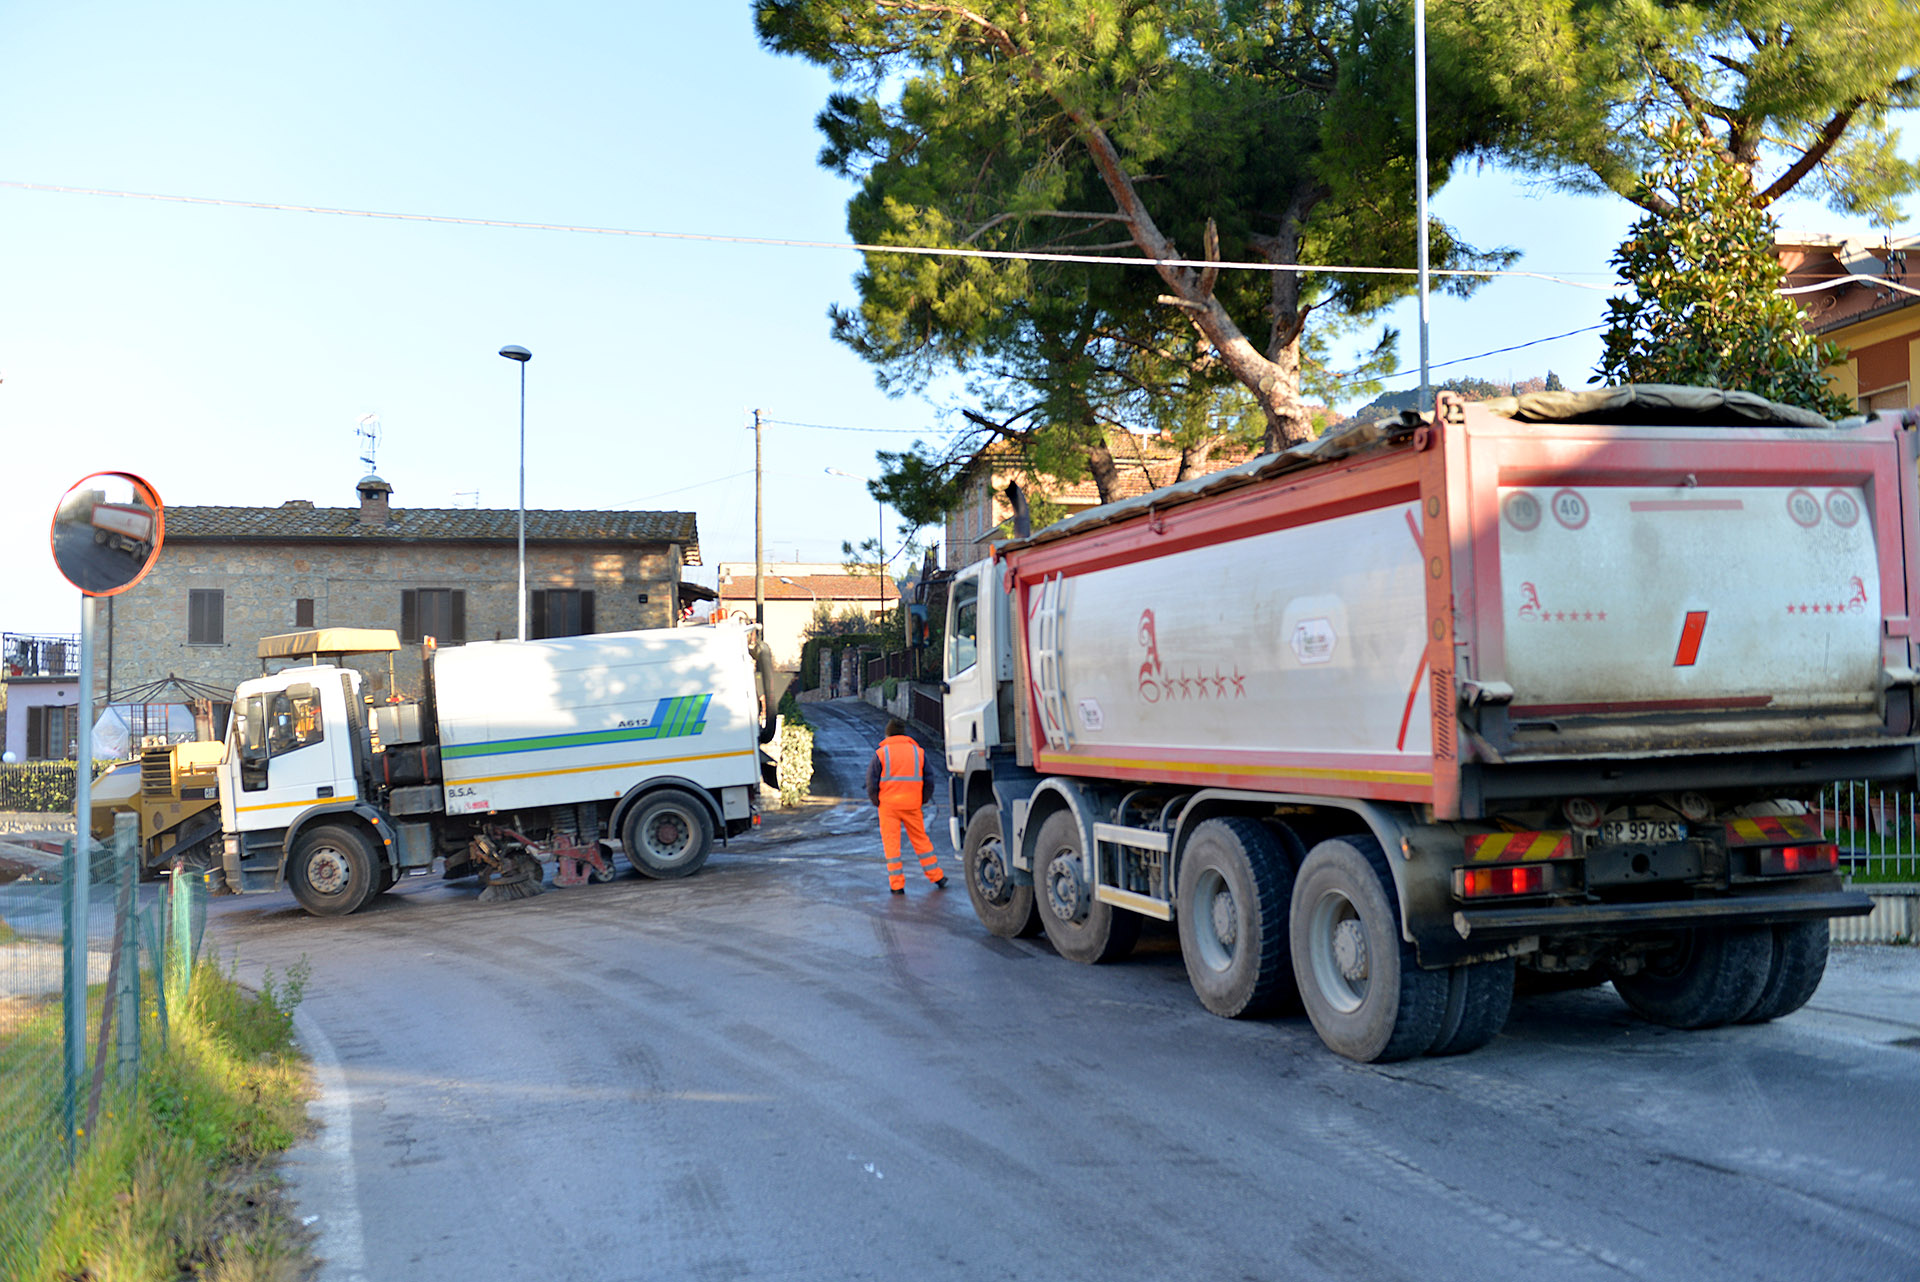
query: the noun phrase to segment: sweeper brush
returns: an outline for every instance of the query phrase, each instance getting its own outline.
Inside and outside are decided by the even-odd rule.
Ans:
[[[486,834],[475,836],[469,846],[469,858],[478,869],[481,888],[477,901],[485,903],[530,898],[544,890],[544,870],[539,860],[522,847],[498,842]]]

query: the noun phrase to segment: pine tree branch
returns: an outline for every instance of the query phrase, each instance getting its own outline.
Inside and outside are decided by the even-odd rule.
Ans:
[[[1837,143],[1863,104],[1863,100],[1856,98],[1851,104],[1835,113],[1821,129],[1814,142],[1771,184],[1755,198],[1758,207],[1765,208],[1792,189],[1805,175],[1822,162]]]

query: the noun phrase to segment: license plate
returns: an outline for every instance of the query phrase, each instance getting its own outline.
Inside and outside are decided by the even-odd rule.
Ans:
[[[1603,823],[1598,831],[1601,844],[1647,844],[1683,841],[1687,836],[1686,824],[1677,821],[1631,820],[1617,820]]]

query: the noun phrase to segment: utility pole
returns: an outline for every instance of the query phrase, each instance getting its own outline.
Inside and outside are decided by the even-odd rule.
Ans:
[[[753,426],[755,437],[755,573],[754,577],[755,599],[755,623],[764,627],[764,618],[763,487],[762,450],[763,415],[761,410],[755,408]]]

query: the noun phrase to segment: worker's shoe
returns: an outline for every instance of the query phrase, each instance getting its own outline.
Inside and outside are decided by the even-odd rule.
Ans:
[[[895,895],[905,895],[905,890],[904,885],[890,886],[890,892]]]
[[[941,877],[933,881],[934,888],[941,890],[946,890],[948,883],[948,879],[944,874]]]

